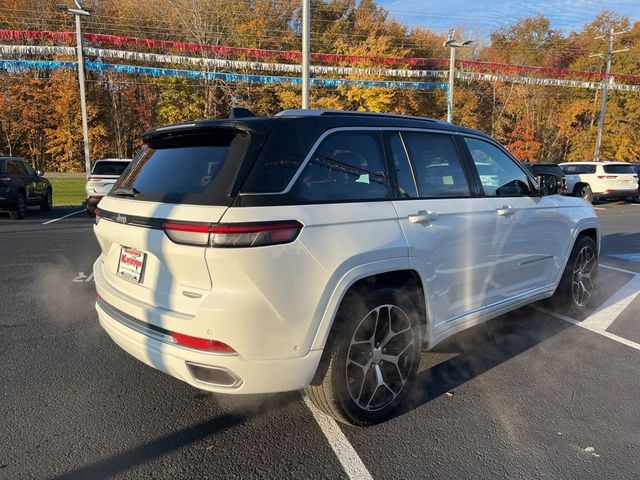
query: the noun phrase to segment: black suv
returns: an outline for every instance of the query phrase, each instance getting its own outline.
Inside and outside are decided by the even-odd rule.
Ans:
[[[52,209],[52,188],[50,182],[41,175],[45,173],[41,171],[35,172],[24,159],[16,157],[0,157],[0,210],[8,211],[12,219],[20,219],[24,218],[28,206],[39,206],[44,212]]]

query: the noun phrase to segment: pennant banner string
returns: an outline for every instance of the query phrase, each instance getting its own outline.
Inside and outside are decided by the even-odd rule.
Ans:
[[[100,57],[161,63],[184,64],[212,67],[229,70],[236,69],[247,69],[301,74],[301,67],[297,65],[242,61],[219,59],[205,59],[173,55],[165,55],[85,47],[85,54]],[[456,78],[468,81],[493,81],[534,85],[592,89],[602,89],[602,82],[547,78],[514,76],[498,74],[456,71]],[[353,75],[352,74],[389,76],[394,77],[417,77],[446,78],[447,71],[421,70],[369,69],[344,67],[314,66],[311,71],[316,74]],[[75,48],[55,46],[24,46],[0,45],[0,54],[10,54],[29,55],[33,54],[50,55],[75,55]],[[612,76],[609,87],[613,90],[628,91],[640,91],[640,85],[615,84]],[[171,76],[185,76],[193,78],[205,78],[209,74],[215,74],[216,72],[201,72],[193,71],[193,73]],[[285,81],[258,81],[254,79],[249,83],[285,83]],[[313,79],[312,84],[321,85],[313,82],[326,80],[331,83],[338,80],[326,79]],[[140,67],[141,74],[158,76],[152,73],[144,73],[144,69],[153,67]],[[367,82],[363,80],[340,80],[342,81]],[[75,64],[75,62],[57,62],[61,64]],[[162,71],[173,71],[173,69],[158,69]],[[186,70],[174,70],[182,72],[190,72]],[[415,87],[419,88],[434,88],[432,87]],[[291,81],[287,83],[300,83]],[[99,60],[96,64],[102,64]]]
[[[206,52],[217,55],[229,55],[233,54],[257,58],[276,58],[300,61],[302,52],[246,48],[160,40],[148,39],[91,33],[84,33],[83,37],[90,42],[105,43],[118,46],[129,45],[137,45],[149,48],[156,48],[186,52]],[[539,74],[557,77],[582,77],[591,80],[603,80],[607,75],[600,72],[581,71],[533,66],[515,65],[469,60],[461,60],[456,62],[460,67],[487,72],[498,71],[508,74]],[[443,68],[448,66],[448,59],[387,57],[317,53],[311,53],[311,61],[330,63],[346,63],[353,65],[358,63],[369,62],[388,66],[396,65],[422,66]],[[44,39],[68,41],[73,41],[74,36],[73,32],[59,32],[24,30],[0,30],[0,39],[21,40]],[[640,75],[619,74],[615,77],[619,81],[640,83]]]
[[[243,74],[220,72],[209,72],[116,64],[109,64],[98,61],[85,61],[86,70],[101,72],[112,72],[157,77],[180,77],[194,79],[220,80],[232,83],[277,84],[287,84],[300,85],[302,81],[300,77],[292,77],[265,75]],[[447,82],[420,82],[342,79],[312,78],[311,85],[323,87],[358,86],[370,88],[411,89],[448,89]],[[76,69],[76,63],[63,61],[21,60],[0,60],[0,69],[13,73],[29,69],[47,70],[66,69]]]

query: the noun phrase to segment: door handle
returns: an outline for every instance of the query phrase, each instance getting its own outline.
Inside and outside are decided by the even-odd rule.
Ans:
[[[497,209],[496,211],[499,216],[510,217],[516,213],[516,209],[509,205],[505,205],[502,207]]]
[[[434,222],[438,218],[438,214],[436,212],[421,210],[415,214],[409,215],[408,218],[412,224],[425,224]]]

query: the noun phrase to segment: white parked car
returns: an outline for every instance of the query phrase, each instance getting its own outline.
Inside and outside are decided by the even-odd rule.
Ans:
[[[203,390],[227,393],[264,393],[304,389],[319,408],[341,421],[367,426],[388,418],[411,389],[423,347],[429,349],[451,335],[532,302],[553,296],[575,312],[585,309],[595,289],[600,238],[599,223],[592,206],[581,199],[541,192],[533,176],[493,139],[483,133],[433,120],[390,115],[310,110],[284,112],[278,116],[209,120],[154,129],[144,134],[145,146],[97,209],[95,231],[102,251],[94,266],[98,313],[101,325],[118,345],[141,361]]]
[[[618,198],[633,197],[638,195],[638,176],[632,165],[624,162],[570,162],[559,164],[567,177],[567,191],[575,195],[580,196],[589,201],[604,198]]]
[[[94,165],[91,173],[85,186],[86,198],[86,207],[89,214],[92,216],[97,205],[104,196],[107,195],[121,174],[131,161],[131,159],[123,159],[109,158],[107,159],[97,160]]]

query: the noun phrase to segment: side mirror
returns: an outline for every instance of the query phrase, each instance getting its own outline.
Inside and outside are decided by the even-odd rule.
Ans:
[[[538,182],[539,188],[539,192],[540,196],[544,196],[557,194],[560,192],[562,179],[552,174],[540,174],[536,177]]]
[[[42,177],[44,174],[45,173],[44,170],[37,170],[36,172],[37,176]]]

